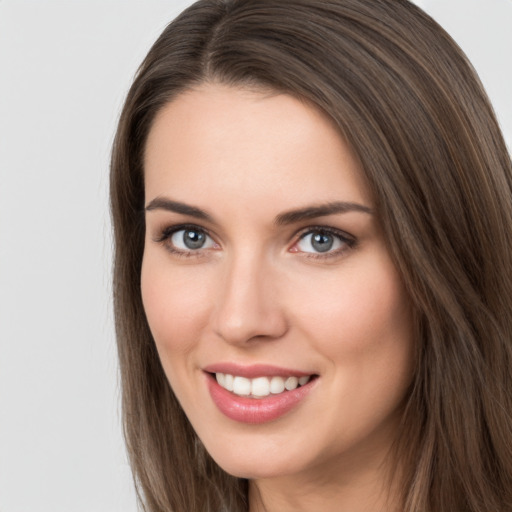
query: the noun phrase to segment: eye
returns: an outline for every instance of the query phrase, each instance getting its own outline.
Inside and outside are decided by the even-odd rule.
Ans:
[[[302,234],[299,240],[293,248],[294,252],[300,252],[318,255],[326,255],[336,254],[352,247],[356,243],[353,239],[341,232],[336,230],[324,228],[310,229],[306,232]]]
[[[173,248],[179,251],[195,251],[195,250],[211,248],[215,247],[216,245],[212,238],[202,230],[197,228],[187,228],[185,229],[180,229],[175,231],[168,237],[169,241]]]
[[[208,254],[202,251],[212,249],[219,249],[220,247],[212,238],[205,229],[199,227],[194,225],[178,225],[176,226],[169,226],[162,230],[159,235],[153,241],[160,243],[164,246],[166,250],[176,256],[192,257],[193,256],[204,256]]]

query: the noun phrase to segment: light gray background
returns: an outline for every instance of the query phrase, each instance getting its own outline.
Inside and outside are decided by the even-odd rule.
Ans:
[[[166,23],[192,1],[134,0],[0,0],[0,512],[136,512],[135,499],[123,445],[119,420],[117,368],[110,301],[110,274],[111,242],[108,209],[108,159],[116,121],[125,94],[138,64]],[[455,38],[471,58],[487,89],[512,148],[512,33],[512,0],[418,0]]]

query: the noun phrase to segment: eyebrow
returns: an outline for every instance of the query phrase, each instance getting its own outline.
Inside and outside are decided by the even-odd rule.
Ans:
[[[159,210],[163,210],[194,217],[198,219],[213,222],[213,217],[203,210],[199,208],[176,201],[161,197],[157,197],[148,204],[145,209],[146,211]]]
[[[274,222],[278,226],[283,225],[287,225],[314,218],[336,214],[352,212],[357,212],[369,214],[373,214],[373,210],[366,206],[358,203],[341,201],[337,201],[324,204],[314,205],[281,213],[275,217]],[[167,198],[157,197],[148,204],[145,209],[146,211],[163,210],[186,215],[202,220],[214,223],[213,217],[205,211],[197,207],[176,201]]]
[[[275,225],[287,225],[306,220],[329,215],[346,213],[351,212],[357,212],[369,214],[373,214],[372,209],[359,203],[340,201],[323,204],[310,206],[282,213],[277,216],[275,220]]]

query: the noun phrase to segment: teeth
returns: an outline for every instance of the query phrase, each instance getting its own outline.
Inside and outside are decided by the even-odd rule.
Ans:
[[[283,392],[285,389],[285,383],[283,378],[278,376],[272,378],[270,382],[270,392],[274,394],[278,394]]]
[[[285,388],[289,391],[296,389],[298,386],[298,378],[296,377],[289,377],[285,382]]]
[[[225,374],[225,385],[223,386],[224,388],[230,391],[233,391],[233,383],[234,379],[233,375],[227,374]]]
[[[302,386],[308,383],[310,379],[310,376],[302,376],[304,377],[300,377],[298,380],[299,385]]]
[[[270,393],[270,383],[268,377],[259,377],[261,378],[256,378],[252,380],[251,389],[251,394],[255,396],[260,397],[268,396]]]
[[[251,396],[257,398],[265,397],[271,394],[280,394],[286,390],[291,391],[308,383],[311,377],[310,376],[296,377],[293,376],[286,378],[278,376],[270,377],[261,377],[250,379],[239,376],[235,376],[228,374],[216,373],[216,380],[220,386],[240,396]]]
[[[249,396],[251,393],[251,380],[240,376],[235,376],[233,382],[233,392],[238,395],[243,396]]]

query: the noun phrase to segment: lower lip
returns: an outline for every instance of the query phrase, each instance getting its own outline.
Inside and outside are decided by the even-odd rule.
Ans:
[[[291,391],[286,391],[277,395],[272,395],[262,398],[249,398],[239,396],[221,387],[212,375],[208,374],[207,379],[209,391],[213,401],[217,407],[224,415],[233,420],[238,422],[250,424],[259,424],[272,421],[277,419],[284,415],[297,406],[309,394],[317,379],[313,379],[306,384]]]

